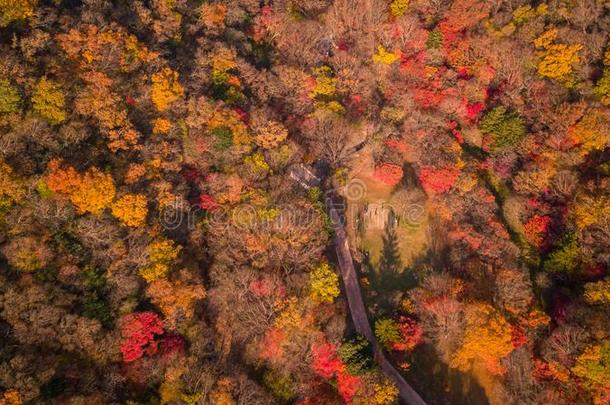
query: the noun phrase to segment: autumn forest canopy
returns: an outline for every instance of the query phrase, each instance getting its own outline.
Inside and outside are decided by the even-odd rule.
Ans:
[[[0,0],[0,405],[41,404],[388,405],[408,402],[401,378],[428,404],[610,404],[610,1],[597,0]],[[359,311],[353,297],[363,298],[365,309]]]

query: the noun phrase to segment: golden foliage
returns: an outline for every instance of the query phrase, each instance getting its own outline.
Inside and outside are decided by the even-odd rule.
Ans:
[[[389,52],[380,44],[377,48],[377,53],[373,56],[373,60],[375,63],[379,63],[383,64],[390,65],[396,62],[401,58],[398,52]]]
[[[96,215],[111,204],[114,198],[116,192],[112,177],[108,174],[103,173],[96,168],[91,168],[81,176],[79,186],[70,195],[70,200],[76,207],[78,212],[82,214],[89,212]]]
[[[131,163],[128,167],[127,172],[125,176],[125,182],[128,184],[133,184],[140,180],[146,173],[146,169],[144,165],[136,163]]]
[[[0,0],[0,27],[4,27],[14,21],[23,20],[32,16],[38,3],[38,0]]]
[[[17,390],[11,389],[6,391],[5,391],[0,398],[0,405],[21,405],[22,403],[19,392]]]
[[[393,16],[398,17],[404,15],[408,8],[410,1],[411,0],[393,0],[390,4],[390,12]]]
[[[209,30],[216,31],[224,28],[227,9],[225,5],[220,3],[204,3],[201,7],[200,23]]]
[[[13,169],[7,164],[0,161],[0,208],[2,208],[19,202],[25,197],[25,189],[21,180],[13,173]]]
[[[288,131],[281,123],[274,121],[269,121],[262,125],[257,125],[254,129],[255,143],[259,146],[265,149],[270,149],[278,146],[288,137]]]
[[[473,304],[467,313],[466,318],[466,327],[462,345],[454,355],[449,366],[465,371],[469,371],[472,367],[474,361],[481,361],[489,371],[494,374],[503,374],[503,369],[499,362],[500,359],[506,356],[513,350],[513,346],[511,342],[511,328],[508,322],[488,304]]]
[[[150,243],[147,249],[148,259],[149,265],[141,269],[140,270],[140,275],[149,283],[154,281],[166,275],[170,268],[171,263],[178,257],[181,247],[176,245],[172,240],[164,238],[160,238]]]
[[[75,206],[79,214],[84,214],[88,212],[97,215],[111,204],[115,196],[116,191],[113,180],[110,174],[106,174],[93,167],[88,169],[85,173],[81,174],[77,172],[72,167],[62,168],[59,160],[54,160],[49,163],[49,173],[47,177],[47,185],[50,190],[59,194],[66,194]]]
[[[37,84],[32,97],[32,102],[34,111],[51,124],[58,124],[62,122],[66,119],[65,102],[65,97],[59,84],[49,80],[44,76]]]
[[[147,200],[145,196],[141,194],[126,194],[112,204],[112,214],[124,224],[124,225],[132,227],[138,227],[144,225],[148,211],[147,208]]]
[[[309,283],[310,293],[313,300],[319,303],[332,303],[336,297],[338,297],[340,293],[339,286],[339,278],[327,262],[323,262],[312,271],[309,276]]]
[[[610,304],[610,277],[608,277],[603,280],[595,282],[586,283],[584,287],[585,288],[584,297],[587,303],[592,304]]]
[[[582,230],[598,222],[601,218],[610,217],[610,197],[606,196],[601,196],[596,198],[586,195],[579,195],[577,198],[572,208],[572,213],[575,219],[575,222],[578,229]]]
[[[153,134],[168,134],[171,128],[171,121],[168,120],[163,118],[156,118],[153,124]]]
[[[374,384],[373,388],[374,390],[373,403],[376,405],[390,405],[395,403],[398,396],[399,391],[397,387],[389,380],[385,380],[384,382]]]
[[[90,24],[85,26],[80,30],[72,29],[66,33],[57,35],[57,41],[70,60],[78,61],[82,69],[91,69],[97,65],[103,68],[114,66],[124,72],[128,72],[138,67],[143,63],[150,62],[157,58],[158,54],[148,51],[146,47],[142,46],[134,35],[129,34],[123,29],[102,29]]]
[[[152,101],[158,111],[164,111],[174,102],[183,96],[184,90],[178,81],[179,77],[178,73],[169,68],[166,67],[159,72],[152,75],[152,88],[151,95]]]
[[[550,29],[544,33],[534,41],[534,45],[538,48],[542,48],[545,50],[538,53],[541,59],[538,65],[538,72],[541,76],[559,81],[569,86],[573,85],[575,80],[573,76],[573,66],[580,62],[579,52],[584,48],[580,44],[570,45],[554,43],[558,34],[557,29]]]
[[[166,279],[162,278],[151,282],[147,289],[147,293],[150,297],[152,303],[159,307],[166,320],[166,324],[170,329],[174,329],[180,319],[190,320],[194,316],[195,304],[196,302],[205,298],[206,294],[205,290],[202,285],[192,284],[188,284],[182,281],[171,282]]]
[[[610,143],[610,118],[607,112],[599,109],[590,110],[575,126],[571,127],[568,134],[572,142],[578,145],[583,156],[595,150],[600,151],[604,150]]]

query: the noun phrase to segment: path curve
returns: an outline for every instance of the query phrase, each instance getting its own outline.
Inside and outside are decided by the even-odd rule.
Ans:
[[[404,405],[426,405],[417,392],[406,382],[402,376],[391,364],[386,358],[377,341],[370,325],[361,292],[360,287],[349,247],[348,240],[341,218],[334,204],[330,201],[329,208],[329,215],[333,225],[336,252],[341,276],[343,280],[349,308],[354,326],[357,332],[366,337],[371,344],[375,355],[375,359],[385,374],[389,378],[395,383],[399,390],[399,397]]]

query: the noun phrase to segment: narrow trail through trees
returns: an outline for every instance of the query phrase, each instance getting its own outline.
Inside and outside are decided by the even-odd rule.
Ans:
[[[416,391],[407,383],[399,372],[392,366],[383,353],[382,349],[377,341],[370,325],[350,251],[347,236],[340,215],[335,207],[332,203],[328,205],[329,215],[333,225],[335,246],[340,273],[343,280],[349,308],[354,326],[357,332],[366,337],[372,345],[376,360],[388,378],[389,378],[395,383],[399,390],[399,396],[403,404],[414,405],[425,405],[425,403]]]

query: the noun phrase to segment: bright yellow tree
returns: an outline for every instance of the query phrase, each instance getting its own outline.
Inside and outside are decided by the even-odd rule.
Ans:
[[[188,284],[182,281],[171,282],[164,278],[160,278],[150,283],[147,289],[147,293],[150,297],[152,303],[159,307],[165,318],[165,324],[172,329],[176,327],[179,319],[190,320],[194,315],[195,306],[196,302],[205,298],[206,294],[205,290],[202,285],[194,284]]]
[[[0,208],[7,207],[21,201],[25,195],[25,188],[22,182],[14,173],[13,169],[7,164],[0,161]]]
[[[165,276],[169,271],[171,263],[178,257],[181,247],[175,244],[172,240],[164,238],[159,238],[148,245],[147,252],[149,265],[141,269],[140,270],[140,275],[149,283]]]
[[[375,405],[390,405],[396,403],[396,401],[399,391],[395,384],[388,380],[386,380],[381,383],[377,383],[373,385],[374,393],[373,400]]]
[[[142,194],[126,194],[112,204],[112,214],[124,224],[131,227],[136,227],[144,225],[148,211],[147,208],[147,198]]]
[[[538,67],[538,72],[541,76],[562,82],[568,86],[573,85],[575,81],[573,70],[574,65],[580,62],[580,57],[579,53],[583,47],[579,44],[571,45],[555,43],[558,33],[558,29],[554,28],[544,33],[534,41],[535,47],[544,49],[538,53],[540,60]]]
[[[501,358],[505,357],[513,350],[513,346],[511,342],[511,325],[496,311],[490,305],[481,303],[473,304],[468,310],[466,316],[466,325],[464,339],[461,347],[454,355],[449,366],[465,371],[469,371],[475,362],[481,362],[488,370],[494,374],[503,374],[503,369],[499,362]]]
[[[309,281],[310,293],[313,300],[319,303],[329,303],[333,302],[335,298],[339,296],[340,292],[339,287],[338,277],[329,264],[325,262],[323,262],[312,271],[309,276]]]
[[[174,102],[183,96],[184,90],[179,81],[179,76],[177,72],[171,69],[166,67],[159,72],[152,75],[152,91],[151,95],[153,103],[158,111],[164,111]]]
[[[66,119],[65,102],[65,97],[60,85],[55,82],[43,77],[37,84],[32,97],[32,102],[34,111],[51,124],[58,124],[62,122]]]
[[[79,214],[91,213],[95,215],[100,215],[101,211],[110,206],[115,196],[116,191],[112,177],[108,174],[102,172],[96,168],[91,168],[84,173],[80,179],[79,185],[70,195],[70,200],[76,207]]]

